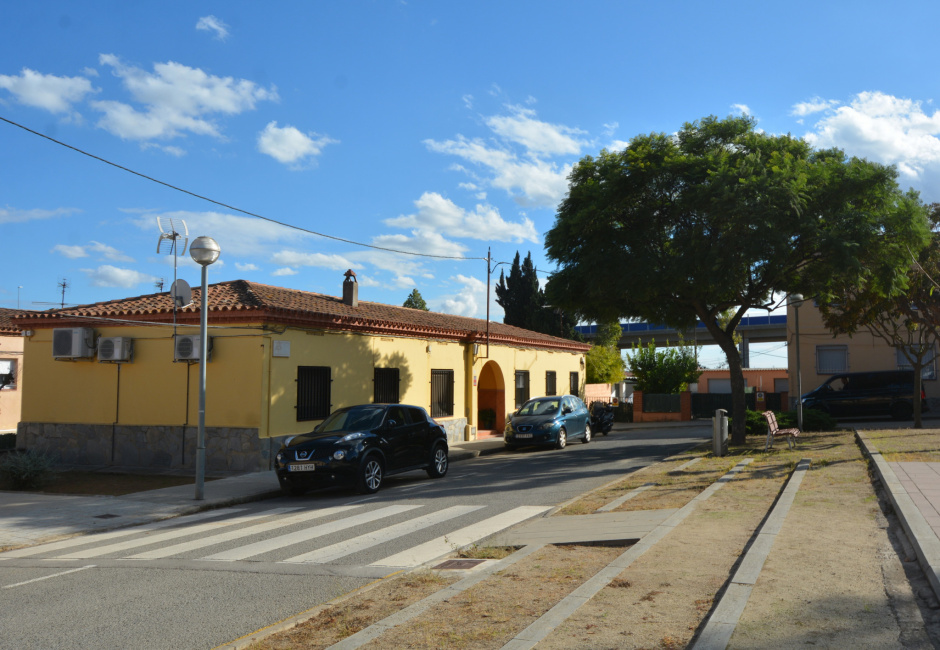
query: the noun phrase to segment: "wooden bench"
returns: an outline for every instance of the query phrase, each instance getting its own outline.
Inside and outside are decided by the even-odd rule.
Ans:
[[[797,428],[779,429],[777,422],[776,417],[773,411],[768,410],[763,413],[768,425],[768,432],[765,447],[765,451],[772,447],[774,439],[779,436],[785,437],[790,449],[794,449],[794,438],[798,437],[801,431]]]

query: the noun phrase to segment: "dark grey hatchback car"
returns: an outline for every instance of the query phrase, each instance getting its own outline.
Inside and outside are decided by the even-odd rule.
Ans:
[[[386,476],[416,470],[424,469],[431,478],[442,478],[448,471],[448,444],[445,430],[421,407],[398,404],[370,404],[342,408],[332,413],[311,432],[290,438],[281,448],[275,458],[275,469],[282,490],[298,496],[310,489],[338,485],[350,485],[367,494],[377,492]]]

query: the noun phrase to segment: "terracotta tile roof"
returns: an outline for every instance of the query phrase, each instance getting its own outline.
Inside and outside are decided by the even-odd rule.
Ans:
[[[22,335],[22,330],[13,323],[12,318],[21,315],[31,315],[39,312],[28,310],[0,308],[0,334],[7,334]]]
[[[341,298],[316,293],[271,286],[243,280],[236,280],[209,285],[209,321],[213,324],[240,322],[256,322],[380,334],[440,338],[485,343],[487,327],[485,320],[413,309],[360,300],[355,308],[343,303]],[[23,327],[59,327],[86,324],[98,318],[111,321],[121,319],[133,322],[167,322],[172,320],[172,300],[169,293],[159,293],[92,304],[32,313],[15,319]],[[491,321],[489,325],[490,342],[510,345],[555,349],[576,352],[586,352],[590,345]],[[200,288],[193,288],[193,305],[177,311],[177,322],[189,324],[199,322]]]

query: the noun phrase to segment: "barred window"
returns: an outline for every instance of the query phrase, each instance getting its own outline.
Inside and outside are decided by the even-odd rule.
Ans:
[[[449,417],[454,415],[454,370],[431,370],[431,417]]]
[[[580,389],[579,372],[571,372],[569,378],[569,394],[575,395],[579,395]]]
[[[849,367],[848,362],[848,350],[846,345],[832,345],[830,346],[816,346],[816,356],[817,374],[821,374],[828,375],[848,371]]]
[[[557,394],[556,381],[556,375],[555,371],[546,371],[546,387],[545,396],[553,396]]]
[[[331,406],[331,367],[299,366],[297,370],[297,421],[306,421],[326,418],[330,414]]]
[[[515,371],[515,408],[520,408],[524,403],[528,401],[530,396],[529,385],[529,371]]]
[[[399,388],[399,368],[374,368],[374,395],[373,399],[374,403],[397,403],[400,401]]]

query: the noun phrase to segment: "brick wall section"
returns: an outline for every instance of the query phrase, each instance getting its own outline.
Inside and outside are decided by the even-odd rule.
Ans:
[[[682,421],[689,421],[692,419],[691,398],[691,392],[687,391],[680,394],[680,413],[643,413],[643,395],[642,391],[634,391],[633,412],[633,422],[659,422]]]

